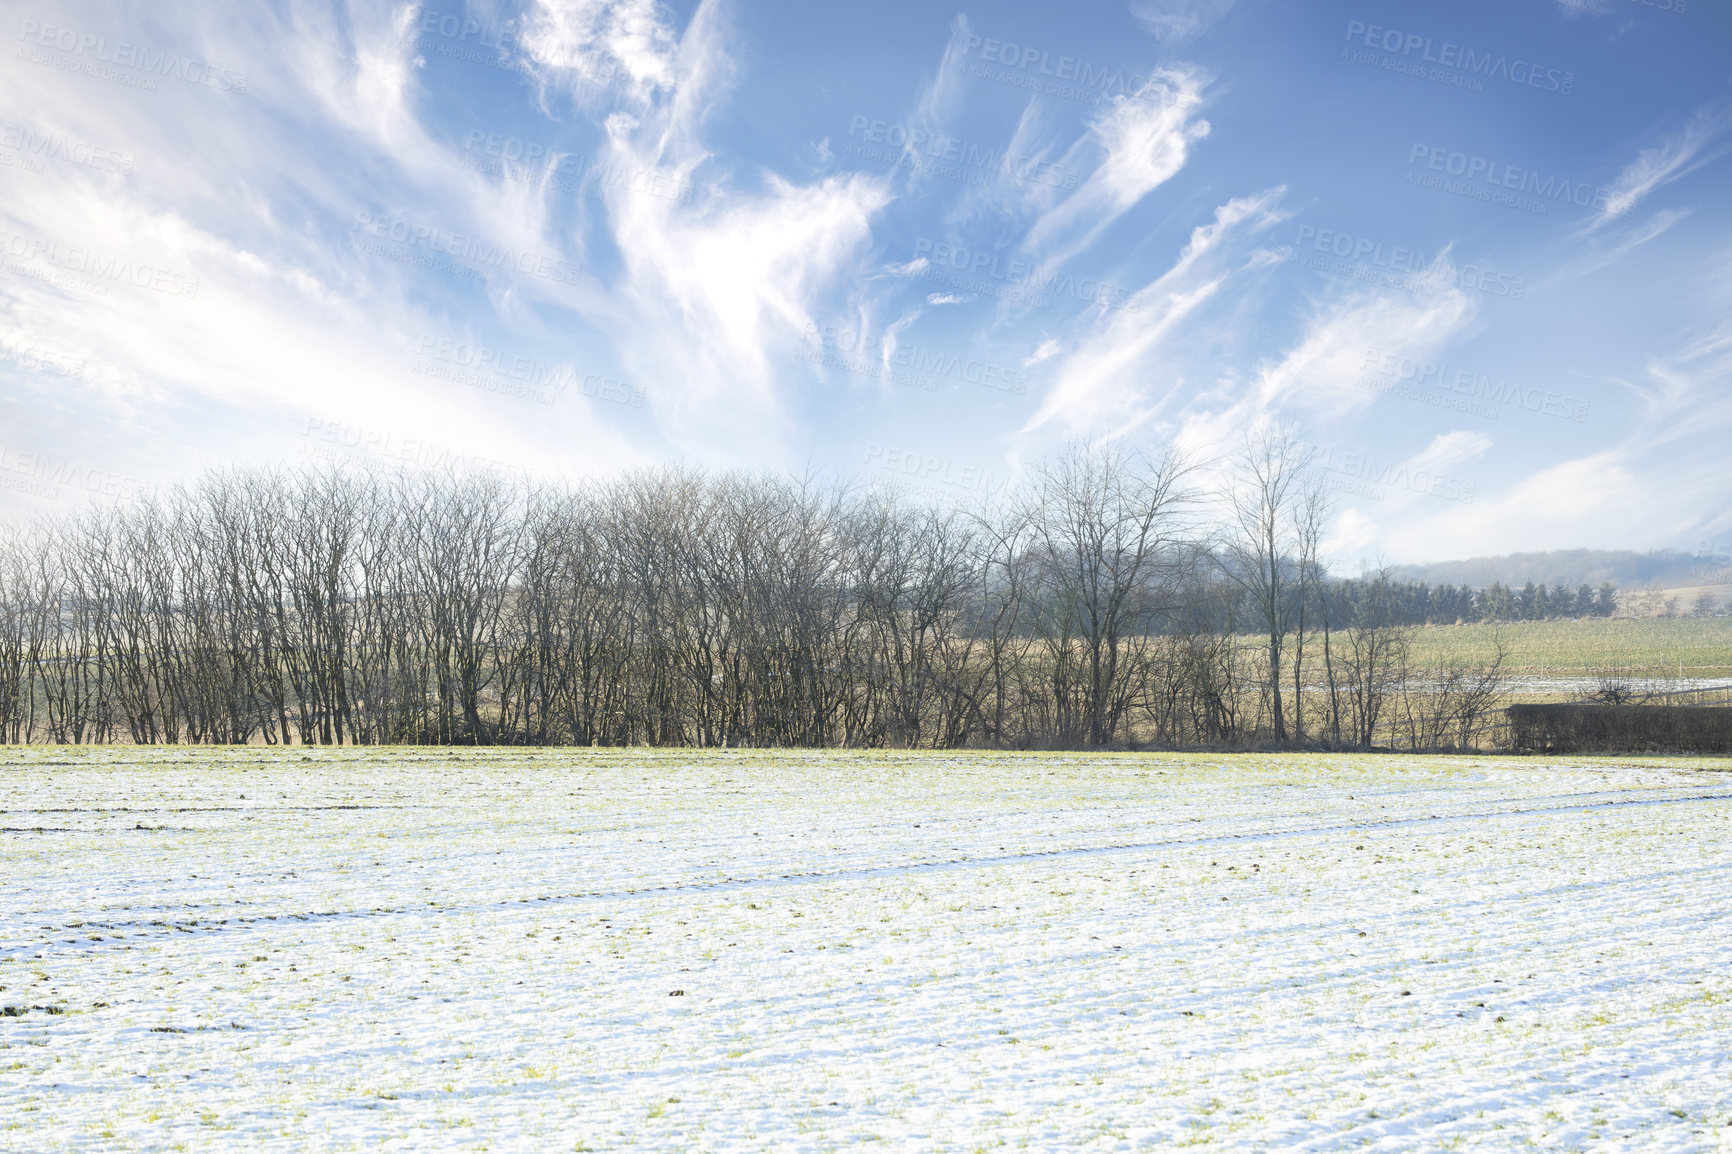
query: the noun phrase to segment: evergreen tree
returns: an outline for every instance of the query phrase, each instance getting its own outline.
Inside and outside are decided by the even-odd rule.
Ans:
[[[1543,588],[1530,580],[1518,594],[1515,616],[1521,620],[1538,620],[1543,618]]]
[[[1504,621],[1516,619],[1516,609],[1512,592],[1500,582],[1494,581],[1490,587],[1480,593],[1478,601],[1478,619],[1486,621]]]
[[[1547,600],[1547,618],[1569,618],[1574,616],[1574,598],[1570,590],[1564,585],[1560,583],[1553,586]]]
[[[1618,598],[1618,592],[1613,583],[1606,581],[1599,586],[1598,597],[1595,609],[1596,614],[1601,617],[1611,617],[1616,609]]]

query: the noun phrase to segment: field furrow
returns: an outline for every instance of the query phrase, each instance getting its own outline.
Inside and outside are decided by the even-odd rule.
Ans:
[[[1716,1150],[1732,1131],[1732,778],[1709,762],[1281,755],[305,751],[13,751],[0,760],[0,948],[0,1148],[61,1149],[828,1149],[860,1142],[920,1148],[1512,1149]]]

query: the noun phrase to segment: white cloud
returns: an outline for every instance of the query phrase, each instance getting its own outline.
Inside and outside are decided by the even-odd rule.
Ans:
[[[1392,558],[1405,562],[1614,543],[1631,548],[1693,548],[1699,541],[1732,539],[1732,513],[1725,496],[1732,491],[1732,455],[1725,452],[1732,424],[1732,322],[1722,322],[1690,339],[1673,354],[1650,361],[1645,404],[1617,444],[1524,470],[1517,461],[1517,476],[1507,481],[1477,480],[1473,502],[1382,502],[1343,519],[1337,530],[1343,550],[1381,542]],[[1439,470],[1474,459],[1488,447],[1477,434],[1450,434],[1427,447]]]
[[[293,73],[279,82],[313,95],[324,118],[392,153],[426,163],[437,151],[422,129],[416,111],[418,60],[415,49],[416,8],[407,5],[397,8],[352,8],[336,11],[295,7],[284,16],[289,25],[279,30],[281,50]]]
[[[1453,285],[1453,270],[1444,256],[1430,269],[1414,278],[1425,292],[1397,288],[1355,291],[1318,309],[1299,344],[1259,373],[1256,396],[1262,410],[1302,409],[1334,420],[1377,402],[1379,393],[1362,381],[1367,369],[1386,357],[1428,359],[1470,324],[1476,309],[1466,293]]]
[[[1237,198],[1218,208],[1211,223],[1196,229],[1174,266],[1137,293],[1138,308],[1115,311],[1096,321],[1094,330],[1078,338],[1073,351],[1060,360],[1053,385],[1023,430],[1024,436],[1053,425],[1071,434],[1124,435],[1150,421],[1172,393],[1175,383],[1173,370],[1159,361],[1163,344],[1235,274],[1266,265],[1272,259],[1268,253],[1242,251],[1254,237],[1284,218],[1277,205],[1284,190],[1278,188],[1253,197]]]
[[[962,194],[945,210],[946,229],[959,232],[981,227],[997,235],[1037,220],[1080,184],[1087,166],[1098,163],[1098,149],[1078,149],[1073,139],[1066,148],[1052,108],[1033,98],[1023,108],[1008,142],[1002,147],[1002,160],[996,167],[979,171],[979,179],[964,186]],[[982,148],[978,141],[970,141],[971,147]]]
[[[1205,32],[1227,14],[1233,6],[1235,0],[1133,0],[1131,10],[1136,19],[1163,43],[1175,44],[1189,40]]]
[[[677,40],[654,0],[538,0],[527,15],[520,43],[535,64],[579,93],[619,87],[640,101],[649,100],[675,85]]]
[[[880,380],[884,389],[888,391],[890,384],[895,378],[894,361],[900,345],[901,334],[915,322],[922,314],[922,310],[906,310],[898,319],[887,326],[882,333],[880,343]],[[860,330],[863,334],[869,332],[869,326],[863,321]]]
[[[1600,215],[1586,226],[1595,230],[1627,214],[1649,194],[1714,160],[1726,152],[1725,144],[1712,148],[1732,124],[1732,112],[1724,105],[1711,105],[1700,109],[1678,130],[1667,134],[1655,145],[1642,151],[1620,174]]]
[[[1485,453],[1493,444],[1492,439],[1484,433],[1469,431],[1453,431],[1436,435],[1423,451],[1411,458],[1408,464],[1418,469],[1431,470],[1445,469],[1477,458]]]
[[[117,3],[81,17],[105,35],[247,69],[244,94],[164,78],[146,100],[56,68],[20,66],[0,77],[0,107],[7,119],[128,151],[137,163],[125,176],[54,165],[9,192],[0,211],[0,229],[43,239],[67,259],[77,250],[99,266],[123,260],[199,284],[188,294],[110,282],[101,296],[26,276],[0,276],[0,313],[35,346],[71,350],[85,362],[81,377],[49,384],[9,376],[7,393],[24,401],[11,433],[46,449],[78,413],[75,452],[114,472],[164,477],[198,466],[203,445],[219,460],[296,455],[311,418],[468,455],[540,465],[571,459],[564,447],[575,439],[592,448],[586,463],[603,469],[634,458],[624,439],[575,391],[547,407],[413,373],[415,343],[451,327],[436,303],[440,281],[418,265],[361,254],[348,243],[357,212],[392,216],[521,251],[583,258],[550,230],[536,189],[498,184],[470,170],[423,126],[417,12],[411,5],[288,9],[276,17],[217,7],[151,14]],[[502,274],[478,288],[479,311],[503,316],[577,296],[576,286]]]
[[[1621,453],[1611,450],[1585,455],[1540,468],[1505,485],[1476,484],[1472,501],[1399,503],[1364,512],[1364,536],[1383,544],[1394,561],[1419,562],[1520,551],[1540,551],[1581,546],[1584,542],[1625,541],[1652,545],[1665,538],[1665,531],[1629,533],[1642,518],[1656,528],[1664,513],[1652,507],[1649,481],[1631,470]]]
[[[1189,396],[1177,416],[1172,439],[1201,468],[1203,481],[1215,480],[1247,435],[1288,428],[1334,460],[1354,451],[1338,441],[1353,428],[1352,418],[1380,402],[1378,364],[1433,359],[1471,324],[1475,309],[1466,295],[1453,287],[1453,270],[1444,256],[1435,267],[1414,277],[1415,288],[1352,289],[1317,307],[1298,339],[1281,355],[1264,363],[1241,380],[1220,367],[1211,388],[1190,384]],[[1352,514],[1352,501],[1333,534],[1332,551],[1343,556],[1360,550],[1390,514],[1426,497],[1431,478],[1490,447],[1473,434],[1459,433],[1437,438],[1412,457],[1400,461],[1384,452],[1377,467],[1399,483],[1382,486],[1378,511]],[[1420,474],[1428,479],[1423,487],[1409,482]],[[1460,478],[1448,479],[1460,489]]]
[[[618,291],[629,310],[621,318],[630,358],[649,378],[679,383],[656,399],[658,411],[679,438],[721,428],[773,439],[785,433],[775,365],[777,354],[791,348],[811,324],[817,299],[859,257],[870,232],[870,218],[886,201],[882,188],[864,177],[836,178],[800,187],[771,176],[763,193],[730,197],[694,208],[642,197],[616,199],[611,222],[624,266]],[[761,453],[769,444],[759,439],[748,447]]]
[[[1693,210],[1688,208],[1658,210],[1653,215],[1618,232],[1609,232],[1597,238],[1591,236],[1598,225],[1595,220],[1575,231],[1574,238],[1579,244],[1585,241],[1590,250],[1581,258],[1562,265],[1543,282],[1543,288],[1570,283],[1613,264],[1629,253],[1653,241],[1690,216]]]
[[[1653,387],[1644,391],[1645,411],[1641,431],[1642,443],[1652,449],[1669,451],[1678,442],[1700,441],[1705,437],[1732,434],[1732,321],[1724,321],[1694,338],[1673,354],[1652,358],[1645,368]],[[1721,458],[1732,462],[1732,454],[1720,452]]]
[[[1368,478],[1381,494],[1380,518],[1389,523],[1413,516],[1413,507],[1441,498],[1467,504],[1477,497],[1478,485],[1458,467],[1484,455],[1493,445],[1492,438],[1480,432],[1459,430],[1436,435],[1417,453]]]
[[[1055,338],[1048,337],[1037,347],[1031,355],[1022,361],[1023,367],[1032,367],[1045,361],[1059,354],[1063,350],[1060,342]]]
[[[1135,95],[1117,97],[1090,125],[1089,134],[1065,155],[1065,164],[1091,170],[1079,187],[1039,218],[1028,233],[1024,244],[1049,269],[1088,247],[1122,215],[1185,166],[1192,145],[1209,134],[1209,122],[1195,117],[1202,105],[1203,76],[1196,71],[1176,68],[1156,71]],[[1089,155],[1098,156],[1098,163],[1088,164]]]
[[[952,23],[951,33],[933,78],[924,87],[917,102],[911,126],[937,132],[947,124],[962,101],[964,89],[964,69],[968,39],[973,31],[966,16],[959,14]]]
[[[631,170],[665,174],[671,185],[697,189],[690,201],[641,195],[609,186],[603,222],[621,263],[606,303],[593,306],[635,374],[667,384],[650,398],[664,433],[686,449],[768,457],[789,430],[779,363],[812,326],[814,313],[863,257],[872,218],[890,200],[887,180],[852,173],[802,185],[767,172],[750,189],[715,162],[703,138],[703,121],[735,71],[727,47],[729,31],[718,4],[703,2],[682,34],[675,35],[669,14],[642,0],[541,0],[528,42],[548,87],[571,92],[583,107],[599,76],[628,76],[623,95],[631,109],[606,115],[605,160]]]

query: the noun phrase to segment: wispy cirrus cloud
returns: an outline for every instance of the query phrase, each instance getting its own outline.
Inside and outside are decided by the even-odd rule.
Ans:
[[[618,268],[604,274],[611,282],[605,319],[623,357],[642,377],[679,383],[651,398],[657,418],[674,442],[702,451],[731,441],[760,456],[791,429],[781,361],[810,328],[819,305],[842,287],[841,273],[857,267],[870,239],[872,218],[891,199],[887,180],[855,173],[801,183],[767,172],[746,183],[718,161],[705,141],[705,120],[735,75],[726,17],[717,3],[703,2],[682,32],[675,33],[671,14],[645,0],[538,0],[523,41],[545,85],[571,93],[579,107],[592,108],[604,88],[615,103],[600,113],[607,160],[636,169],[663,172],[697,192],[690,201],[640,196],[620,187],[607,190],[603,226],[618,257]]]
[[[1641,433],[1644,443],[1660,447],[1679,441],[1694,441],[1723,429],[1732,433],[1732,321],[1724,321],[1700,334],[1672,353],[1650,359],[1645,370],[1651,386],[1643,391],[1645,421]]]
[[[1698,109],[1678,130],[1667,133],[1654,145],[1641,151],[1620,173],[1600,214],[1589,221],[1583,231],[1593,231],[1626,216],[1645,198],[1658,189],[1683,177],[1724,155],[1729,145],[1722,139],[1732,127],[1732,106],[1718,102]]]
[[[1137,293],[1139,306],[1091,319],[1071,351],[1057,358],[1054,382],[1021,433],[1025,438],[1046,427],[1056,428],[1068,434],[1124,435],[1148,423],[1171,397],[1179,375],[1176,365],[1162,363],[1163,348],[1233,277],[1274,262],[1273,254],[1256,246],[1257,237],[1285,218],[1278,204],[1285,190],[1277,188],[1252,197],[1237,198],[1219,207],[1210,223],[1196,228],[1174,265]]]
[[[1612,0],[1556,0],[1557,5],[1568,18],[1587,15],[1607,15],[1615,10]]]
[[[1559,266],[1545,283],[1547,287],[1576,280],[1614,264],[1628,254],[1659,238],[1691,215],[1692,208],[1661,209],[1650,216],[1619,231],[1609,231],[1598,236],[1590,236],[1593,227],[1587,226],[1573,234],[1572,239],[1579,244],[1585,243],[1585,254]]]
[[[1190,40],[1206,32],[1232,9],[1236,0],[1132,0],[1131,11],[1134,17],[1162,43],[1175,44]]]
[[[1259,372],[1255,392],[1259,407],[1264,410],[1302,410],[1333,420],[1372,405],[1378,396],[1358,383],[1369,353],[1427,359],[1464,330],[1474,317],[1475,307],[1467,293],[1454,285],[1447,254],[1417,279],[1425,293],[1398,288],[1355,290],[1319,306],[1299,343]]]
[[[539,0],[525,16],[520,46],[544,73],[578,95],[616,89],[644,102],[672,88],[677,81],[679,44],[656,0]]]
[[[1219,367],[1213,380],[1195,381],[1178,409],[1173,438],[1189,457],[1214,469],[1230,458],[1247,434],[1279,429],[1292,430],[1319,444],[1333,443],[1352,420],[1376,406],[1380,393],[1362,382],[1368,361],[1389,357],[1431,359],[1471,326],[1475,313],[1473,302],[1453,284],[1453,271],[1446,254],[1408,287],[1351,288],[1314,304],[1300,334],[1285,350],[1242,373]],[[1435,442],[1427,452],[1437,455],[1469,443],[1459,438]],[[1373,523],[1349,510],[1346,523]],[[1222,327],[1235,327],[1243,322],[1235,316]],[[1278,260],[1277,253],[1257,255]]]
[[[1617,443],[1575,454],[1553,464],[1524,468],[1518,454],[1501,465],[1515,476],[1478,486],[1474,502],[1435,506],[1417,502],[1358,509],[1339,526],[1342,550],[1380,546],[1396,556],[1435,560],[1474,554],[1575,547],[1584,541],[1619,540],[1637,548],[1686,548],[1701,540],[1724,540],[1732,531],[1732,511],[1724,498],[1732,489],[1732,459],[1723,448],[1732,430],[1732,322],[1721,322],[1691,337],[1673,352],[1649,361],[1640,404]],[[1427,446],[1437,471],[1477,458],[1491,447],[1475,434],[1452,434],[1456,441]]]
[[[1066,163],[1089,172],[1078,188],[1052,206],[1030,228],[1023,244],[1049,269],[1084,250],[1128,211],[1181,170],[1189,158],[1192,146],[1210,133],[1210,123],[1197,116],[1203,104],[1204,73],[1192,68],[1175,67],[1154,72],[1135,95],[1115,97],[1066,155]]]
[[[412,349],[429,334],[448,330],[438,279],[423,266],[430,246],[396,245],[382,258],[353,245],[357,215],[401,221],[432,236],[471,238],[476,248],[581,260],[549,227],[543,199],[521,186],[502,185],[464,167],[441,135],[427,128],[417,7],[344,4],[274,10],[200,8],[148,14],[123,4],[95,4],[76,16],[90,43],[128,41],[221,62],[245,87],[166,82],[127,100],[74,69],[40,66],[6,71],[0,90],[6,118],[31,133],[62,134],[124,147],[137,161],[123,176],[53,165],[7,193],[0,228],[41,240],[43,259],[160,271],[152,287],[109,283],[100,292],[32,274],[0,277],[0,305],[35,346],[70,351],[84,362],[81,374],[46,397],[37,382],[17,381],[13,397],[30,397],[12,426],[15,440],[53,440],[61,412],[85,413],[81,451],[143,476],[197,461],[199,445],[220,445],[227,456],[294,456],[309,418],[327,419],[368,435],[488,460],[555,461],[560,443],[581,437],[599,468],[632,459],[623,439],[575,392],[527,423],[525,408],[479,390],[414,375]],[[487,268],[461,283],[458,307],[495,318],[527,303],[556,307],[579,293],[577,286]],[[45,58],[67,64],[74,55],[52,46]]]

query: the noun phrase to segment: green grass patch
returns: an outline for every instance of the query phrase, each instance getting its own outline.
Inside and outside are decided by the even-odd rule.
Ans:
[[[1732,617],[1698,619],[1595,619],[1421,627],[1416,633],[1412,659],[1420,667],[1489,660],[1495,649],[1494,638],[1500,633],[1507,648],[1509,669],[1522,674],[1590,675],[1606,668],[1630,669],[1657,676],[1712,677],[1732,677]]]

